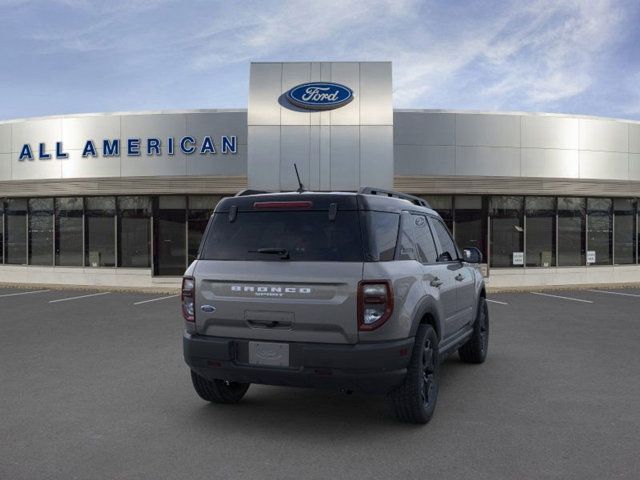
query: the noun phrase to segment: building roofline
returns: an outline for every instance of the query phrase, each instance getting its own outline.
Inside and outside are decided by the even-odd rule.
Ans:
[[[35,121],[74,118],[107,117],[112,116],[166,115],[209,113],[247,113],[247,108],[230,108],[228,109],[194,109],[131,111],[101,112],[55,115],[30,117],[4,120],[0,120],[0,125]],[[393,113],[443,113],[477,115],[504,115],[538,117],[549,117],[583,119],[625,123],[630,124],[640,124],[640,120],[598,116],[569,114],[546,112],[500,111],[470,110],[448,109],[416,109],[394,108]]]
[[[218,113],[246,113],[248,109],[199,109],[165,110],[131,111],[100,112],[69,114],[40,116],[5,120],[0,120],[0,125],[4,124],[57,119],[95,117],[124,116],[150,115],[171,114]]]
[[[449,113],[453,114],[486,115],[502,115],[523,116],[536,117],[534,116],[545,117],[570,118],[581,119],[598,120],[620,122],[636,124],[640,124],[640,120],[590,115],[567,114],[563,113],[545,112],[504,111],[469,110],[449,109],[415,109],[393,108],[394,113]]]

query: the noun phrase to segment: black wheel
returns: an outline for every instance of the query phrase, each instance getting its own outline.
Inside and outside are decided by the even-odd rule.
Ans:
[[[230,404],[239,402],[243,397],[247,391],[250,385],[249,383],[243,383],[231,382],[223,380],[214,380],[210,381],[191,370],[191,377],[194,388],[198,395],[204,400],[215,403]]]
[[[434,412],[437,400],[439,384],[439,359],[438,338],[433,328],[429,325],[421,325],[417,331],[415,343],[405,381],[401,386],[389,395],[395,415],[400,421],[412,423],[425,424],[430,420]]]
[[[480,300],[476,319],[474,323],[473,333],[469,340],[462,346],[458,350],[460,358],[463,362],[470,363],[479,364],[484,362],[486,358],[488,350],[489,332],[489,314],[486,299],[481,297]]]

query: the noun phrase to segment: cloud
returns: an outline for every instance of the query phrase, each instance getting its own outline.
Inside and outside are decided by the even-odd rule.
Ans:
[[[637,43],[632,22],[639,9],[635,3],[624,0],[539,0],[502,2],[497,0],[448,2],[432,0],[248,0],[244,1],[112,0],[105,2],[86,0],[58,0],[48,3],[24,0],[0,0],[5,12],[12,12],[3,39],[17,46],[4,53],[19,62],[14,68],[25,69],[23,59],[33,59],[34,66],[48,59],[65,62],[70,80],[75,75],[107,74],[123,84],[103,83],[112,98],[136,98],[163,101],[162,108],[185,108],[179,97],[187,95],[197,105],[246,105],[248,62],[252,61],[392,60],[394,72],[394,105],[399,108],[440,108],[563,111],[599,114],[600,110],[629,111],[621,92],[616,92],[610,78],[618,79],[625,93],[636,92],[623,77],[640,75],[639,58],[630,66],[610,65],[619,46]],[[593,101],[594,93],[606,93],[607,107]],[[197,87],[211,83],[215,87],[198,93]],[[182,87],[180,94],[172,91],[177,84]]]

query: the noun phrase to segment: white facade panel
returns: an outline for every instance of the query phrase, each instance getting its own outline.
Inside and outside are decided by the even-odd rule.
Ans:
[[[300,84],[309,82],[311,78],[311,64],[307,62],[294,62],[282,64],[282,76],[279,100],[280,104],[287,101],[283,98],[288,90]],[[300,109],[296,109],[280,107],[280,119],[281,125],[310,125],[310,120],[311,114],[307,111]]]
[[[319,188],[322,190],[331,190],[331,126],[319,126],[319,165],[320,181]]]
[[[17,153],[12,153],[11,176],[11,180],[26,180],[49,179],[60,179],[62,176],[62,161],[54,159],[55,153],[55,148],[52,150],[45,150],[45,154],[50,154],[52,158],[47,160],[38,160],[36,151],[36,160],[29,160],[17,161]]]
[[[0,154],[5,153],[11,153],[12,151],[11,138],[11,134],[12,124],[0,124]]]
[[[62,118],[62,135],[60,139],[63,141],[64,150],[66,151],[83,149],[88,140],[94,141],[96,147],[102,146],[104,139],[112,140],[121,138],[121,116],[109,115],[103,116],[78,117]]]
[[[447,113],[407,112],[394,112],[394,120],[395,144],[410,145],[451,146],[455,145],[455,114]]]
[[[351,190],[360,184],[360,132],[358,126],[330,126],[331,141],[330,148],[330,188]]]
[[[522,148],[521,153],[521,173],[523,177],[575,178],[579,178],[579,152],[576,150],[567,150],[544,148]]]
[[[222,153],[218,147],[216,155],[201,155],[195,154],[187,157],[187,175],[194,176],[199,175],[216,176],[220,175],[227,176],[241,176],[246,175],[247,167],[247,144],[237,144],[237,154]]]
[[[260,179],[260,188],[268,190],[278,190],[280,185],[280,177],[278,169],[273,167],[280,164],[280,126],[248,126],[248,133],[250,140],[248,147],[247,170],[256,178]],[[254,185],[249,184],[251,188]]]
[[[580,150],[622,152],[628,152],[629,144],[629,134],[628,125],[622,122],[606,120],[586,119],[580,119]]]
[[[484,114],[456,114],[456,146],[485,146],[508,147],[520,147],[520,116],[512,115]]]
[[[311,127],[306,125],[301,125],[297,126],[281,126],[281,146],[279,176],[279,190],[294,190],[298,188],[297,179],[295,173],[294,163],[297,165],[302,183],[306,186],[310,186],[310,131]]]
[[[355,62],[346,62],[344,63],[336,63],[332,64],[331,75],[331,81],[337,83],[349,86],[353,91],[354,96],[352,101],[343,107],[329,111],[331,125],[360,125],[360,70],[359,63]]]
[[[577,150],[579,147],[579,121],[577,118],[546,116],[528,115],[523,115],[521,118],[522,147],[527,147],[552,149],[573,149]]]
[[[640,181],[640,153],[629,153],[629,180],[636,181]]]
[[[640,153],[640,124],[629,124],[629,153]]]
[[[12,153],[0,153],[0,180],[7,180],[11,179],[11,161]]]
[[[69,158],[56,161],[60,164],[62,173],[62,178],[79,178],[102,177],[121,177],[121,161],[122,157],[103,157],[103,152],[102,148],[97,148],[98,157],[82,157],[82,150],[68,150]],[[125,157],[125,161],[133,160]]]
[[[393,125],[392,86],[392,71],[390,62],[362,62],[360,66],[360,120],[362,125]]]
[[[360,180],[359,185],[376,187],[381,188],[389,188],[389,179],[393,179],[393,163],[386,161],[389,158],[393,156],[393,126],[370,126],[364,125],[360,127]]]
[[[456,147],[456,175],[498,176],[521,176],[520,161],[520,149],[516,148],[496,147]]]
[[[455,175],[455,147],[451,146],[407,145],[402,144],[396,144],[394,147],[394,167],[396,175],[410,176],[411,175]]]
[[[282,69],[282,63],[255,63],[251,65],[248,111],[248,125],[279,125],[281,111],[279,101],[281,95]],[[254,80],[259,78],[259,82]]]
[[[16,153],[20,152],[24,144],[30,144],[35,156],[38,154],[39,143],[45,143],[45,150],[54,149],[55,154],[55,144],[62,139],[62,119],[56,118],[17,122],[19,123],[12,124],[12,152]]]
[[[629,157],[628,153],[610,152],[580,151],[580,178],[584,179],[625,180],[629,180]]]
[[[216,139],[216,147],[221,135],[235,135],[239,145],[247,145],[247,113],[238,112],[191,113],[186,114],[186,131],[197,138],[202,139],[206,134]]]

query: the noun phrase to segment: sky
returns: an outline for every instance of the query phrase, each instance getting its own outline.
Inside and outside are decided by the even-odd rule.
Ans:
[[[640,2],[636,0],[533,0],[521,1],[315,0],[247,1],[131,0],[0,0],[0,120],[71,113],[208,108],[246,108],[250,61],[298,61],[381,60],[393,62],[394,108],[546,112],[592,115],[640,120]]]

